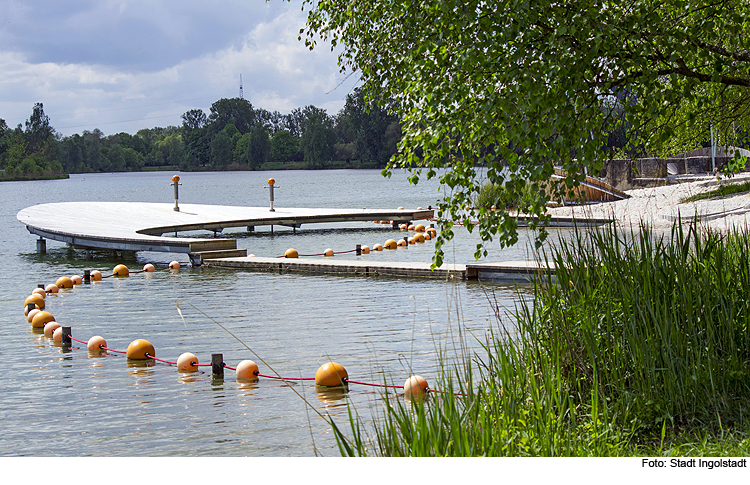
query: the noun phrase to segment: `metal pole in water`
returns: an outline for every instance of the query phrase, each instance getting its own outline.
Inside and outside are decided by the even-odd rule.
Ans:
[[[224,380],[224,371],[223,354],[212,354],[212,378],[215,380]]]
[[[46,240],[41,237],[37,240],[36,245],[37,253],[42,254],[46,254]]]
[[[178,190],[180,178],[177,174],[172,177],[172,184],[169,184],[174,186],[174,201],[175,203],[173,211],[179,211],[178,200],[179,197]]]
[[[65,349],[70,349],[71,345],[72,345],[71,334],[71,327],[67,327],[63,326],[62,329],[62,337],[61,344],[64,350]]]

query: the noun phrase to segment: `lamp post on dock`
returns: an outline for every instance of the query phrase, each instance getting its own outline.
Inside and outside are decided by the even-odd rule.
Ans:
[[[179,196],[178,193],[178,189],[180,178],[177,174],[172,177],[172,184],[169,184],[174,186],[174,198],[175,204],[173,210],[175,211],[179,211],[178,200]]]
[[[270,206],[270,212],[274,212],[275,211],[274,206],[274,188],[278,188],[280,187],[274,185],[275,183],[275,179],[269,177],[268,182],[268,186],[264,186],[268,188],[269,188]]]

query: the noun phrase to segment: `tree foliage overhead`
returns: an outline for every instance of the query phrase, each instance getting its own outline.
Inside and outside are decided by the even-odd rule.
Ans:
[[[446,192],[439,208],[439,216],[462,221],[470,231],[475,218],[483,241],[497,237],[502,246],[517,242],[516,220],[505,211],[468,210],[481,184],[476,165],[487,166],[486,177],[513,197],[531,189],[532,195],[520,209],[544,221],[546,203],[560,192],[574,187],[586,174],[598,172],[606,153],[608,134],[628,122],[630,143],[658,155],[704,138],[710,124],[727,139],[749,126],[750,51],[750,3],[746,0],[574,0],[569,2],[516,0],[360,0],[312,0],[304,37],[311,49],[321,37],[338,50],[341,70],[359,71],[368,99],[395,99],[404,135],[388,168],[403,167],[411,171],[410,181],[416,183],[420,176],[439,177]],[[452,236],[450,221],[438,240],[435,263],[442,262],[441,245]],[[560,185],[549,182],[556,165],[569,175]],[[616,117],[605,107],[615,100],[622,108]]]

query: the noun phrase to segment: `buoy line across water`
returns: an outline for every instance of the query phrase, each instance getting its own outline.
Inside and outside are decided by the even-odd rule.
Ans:
[[[156,361],[176,366],[179,372],[198,372],[201,366],[213,366],[213,364],[200,364],[198,357],[194,353],[186,352],[182,353],[175,362],[156,357],[156,348],[146,339],[137,339],[131,342],[125,351],[109,348],[106,341],[102,336],[96,335],[86,340],[80,340],[72,336],[71,327],[63,327],[49,311],[45,310],[47,296],[58,293],[61,289],[70,290],[92,280],[97,281],[107,277],[127,277],[131,274],[156,271],[155,266],[148,262],[141,271],[131,272],[124,264],[117,264],[110,275],[102,275],[100,271],[85,271],[85,278],[75,275],[71,277],[59,277],[55,284],[40,285],[24,300],[24,311],[27,320],[34,329],[41,329],[45,337],[52,339],[55,346],[67,347],[72,350],[71,340],[83,344],[90,354],[104,354],[110,352],[126,355],[128,361],[139,362],[149,362]],[[231,367],[222,362],[219,367],[234,370],[237,382],[257,382],[261,377],[289,381],[315,381],[316,385],[322,388],[347,387],[352,384],[389,388],[402,388],[406,399],[420,398],[431,391],[441,392],[434,389],[430,389],[427,382],[422,376],[414,375],[409,377],[402,386],[354,381],[350,380],[347,371],[341,364],[334,362],[326,362],[318,368],[314,377],[300,377],[294,378],[260,374],[258,365],[254,361],[246,359],[239,362],[236,367]],[[255,353],[239,339],[212,318],[196,308],[201,313],[229,333],[251,352]],[[178,261],[174,261],[165,269],[178,270],[180,266]]]

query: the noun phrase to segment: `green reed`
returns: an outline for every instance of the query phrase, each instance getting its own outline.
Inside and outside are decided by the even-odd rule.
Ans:
[[[424,402],[407,402],[388,395],[373,436],[367,436],[357,415],[349,419],[355,445],[343,444],[341,454],[400,456],[596,455],[669,454],[685,449],[705,451],[747,449],[750,424],[746,418],[750,394],[750,236],[744,231],[724,235],[702,230],[694,223],[685,228],[677,223],[669,235],[657,235],[646,226],[628,234],[611,228],[576,233],[572,239],[557,242],[547,263],[555,268],[555,278],[541,278],[535,283],[533,301],[520,303],[507,320],[494,305],[499,327],[484,344],[482,355],[464,356],[434,386],[446,392],[434,393]],[[733,436],[728,445],[722,441],[724,436]]]

